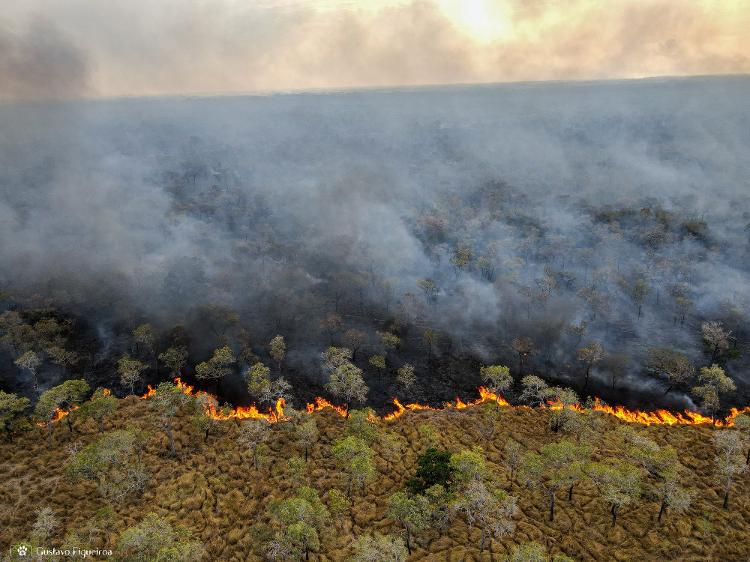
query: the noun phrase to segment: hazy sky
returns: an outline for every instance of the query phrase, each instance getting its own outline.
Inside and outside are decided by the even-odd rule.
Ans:
[[[214,93],[528,80],[633,78],[649,76],[750,73],[750,0],[174,0],[3,0],[0,12],[0,98],[27,98]]]

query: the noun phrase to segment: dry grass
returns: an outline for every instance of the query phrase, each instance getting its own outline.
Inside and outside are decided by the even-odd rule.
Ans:
[[[555,522],[547,522],[543,498],[508,481],[508,472],[502,465],[502,449],[509,436],[531,450],[558,437],[547,431],[547,412],[504,408],[493,440],[485,440],[475,428],[481,412],[475,410],[413,413],[383,425],[404,437],[410,445],[398,463],[388,463],[377,454],[378,479],[355,498],[351,516],[325,536],[323,552],[310,558],[314,560],[347,560],[352,536],[373,532],[399,532],[386,516],[387,497],[401,488],[414,470],[417,456],[426,444],[419,439],[417,424],[430,421],[438,430],[440,445],[453,451],[479,444],[484,448],[498,482],[520,499],[516,533],[492,544],[480,557],[478,529],[470,533],[460,519],[441,535],[430,529],[418,535],[412,560],[503,560],[514,544],[534,540],[546,545],[550,552],[563,552],[577,560],[713,560],[730,561],[750,560],[750,476],[746,473],[735,485],[729,512],[721,509],[721,487],[713,478],[712,428],[700,427],[644,427],[656,442],[674,445],[689,475],[689,484],[697,495],[687,515],[667,515],[661,526],[655,522],[659,504],[647,498],[621,512],[616,528],[611,528],[609,510],[589,483],[580,484],[570,504],[561,492]],[[121,530],[138,522],[151,510],[191,529],[205,544],[212,560],[256,560],[250,526],[264,519],[268,500],[291,495],[297,485],[287,472],[286,459],[298,454],[282,424],[275,425],[270,439],[271,455],[259,472],[254,471],[251,459],[242,457],[235,443],[236,422],[226,422],[221,435],[210,438],[207,444],[192,430],[186,417],[176,422],[177,459],[166,455],[166,438],[159,431],[145,401],[130,398],[122,401],[120,410],[107,429],[136,425],[154,432],[144,455],[152,476],[144,496],[115,506],[112,521],[91,537],[91,548],[113,547]],[[105,503],[91,484],[71,484],[65,477],[66,448],[77,441],[84,445],[98,437],[93,424],[79,424],[72,436],[63,424],[55,427],[55,446],[48,451],[41,428],[23,435],[13,444],[0,445],[0,547],[4,548],[28,536],[38,508],[51,507],[61,519],[62,527],[55,533],[59,541],[69,531],[82,530]],[[321,434],[308,463],[307,482],[322,493],[343,483],[328,457],[329,444],[342,433],[344,421],[328,410],[316,414]],[[599,455],[616,455],[615,440],[606,434],[622,423],[603,415]]]

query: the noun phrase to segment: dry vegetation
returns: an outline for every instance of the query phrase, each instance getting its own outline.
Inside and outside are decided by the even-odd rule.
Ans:
[[[550,553],[564,553],[576,560],[748,560],[750,556],[750,475],[744,473],[735,484],[729,510],[722,510],[722,485],[714,475],[715,451],[709,427],[643,427],[653,441],[674,446],[687,473],[686,483],[694,492],[694,501],[685,515],[667,514],[660,525],[656,520],[660,503],[647,496],[622,510],[613,528],[608,506],[590,482],[580,483],[571,502],[560,491],[554,523],[547,522],[547,506],[542,496],[511,481],[503,460],[504,448],[509,436],[530,451],[561,437],[548,431],[548,411],[503,407],[492,439],[482,430],[482,409],[410,413],[392,422],[381,422],[381,431],[395,432],[406,438],[407,449],[392,461],[375,442],[377,477],[364,491],[355,490],[350,515],[332,523],[322,538],[321,552],[309,555],[311,560],[349,560],[351,553],[350,545],[354,537],[377,532],[395,534],[401,531],[387,515],[387,501],[414,472],[417,457],[429,444],[417,428],[427,422],[436,428],[437,445],[452,452],[478,445],[483,448],[495,479],[519,499],[515,533],[492,542],[479,554],[479,529],[470,530],[459,516],[442,535],[430,528],[415,535],[411,560],[504,560],[514,545],[533,540],[545,545]],[[219,433],[205,441],[183,413],[174,422],[177,457],[168,456],[166,436],[161,432],[147,402],[131,398],[122,400],[117,414],[105,422],[106,431],[134,424],[152,433],[143,455],[151,477],[143,495],[112,506],[111,513],[92,483],[71,484],[64,472],[69,450],[76,441],[84,445],[97,439],[97,427],[92,421],[78,422],[72,435],[64,424],[55,425],[53,449],[47,448],[43,430],[35,428],[0,447],[0,546],[4,549],[29,536],[39,508],[50,507],[61,521],[51,543],[63,544],[63,537],[74,530],[87,539],[91,548],[113,548],[123,530],[140,522],[147,513],[154,512],[186,527],[205,545],[210,560],[259,560],[253,525],[267,520],[267,507],[272,499],[292,496],[300,483],[315,487],[323,498],[331,488],[345,489],[343,476],[335,468],[329,453],[332,441],[343,435],[345,421],[330,410],[315,413],[321,439],[313,446],[305,476],[292,475],[286,461],[293,456],[304,455],[282,423],[274,425],[268,443],[270,450],[256,473],[250,455],[242,456],[236,440],[238,421],[223,422]],[[618,456],[621,439],[614,431],[625,424],[605,415],[589,414],[597,436],[595,457]]]

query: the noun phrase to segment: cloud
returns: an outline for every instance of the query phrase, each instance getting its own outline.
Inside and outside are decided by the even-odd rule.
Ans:
[[[623,78],[647,76],[743,73],[750,72],[750,44],[743,30],[750,27],[750,0],[716,1],[614,0],[605,3],[591,0],[546,1],[492,0],[458,3],[438,0],[347,2],[249,2],[181,0],[106,2],[91,0],[31,0],[9,10],[7,17],[18,26],[41,14],[60,29],[45,40],[53,45],[62,32],[91,60],[93,94],[103,96],[235,92],[526,80]],[[58,84],[75,75],[35,57],[34,41],[18,40],[11,49],[12,59],[25,61],[24,68],[34,68],[31,78],[14,79],[10,94],[23,98],[35,91],[33,78],[46,74]],[[469,6],[485,6],[487,17],[496,18],[498,34],[491,42],[475,33],[466,15]],[[52,49],[63,58],[75,51],[68,44],[67,49]],[[483,24],[483,34],[493,26]],[[75,95],[75,89],[61,90]]]

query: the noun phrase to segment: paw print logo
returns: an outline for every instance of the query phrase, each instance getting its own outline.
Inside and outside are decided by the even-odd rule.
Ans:
[[[18,555],[24,557],[26,556],[28,551],[28,547],[25,545],[19,545],[17,549]]]

